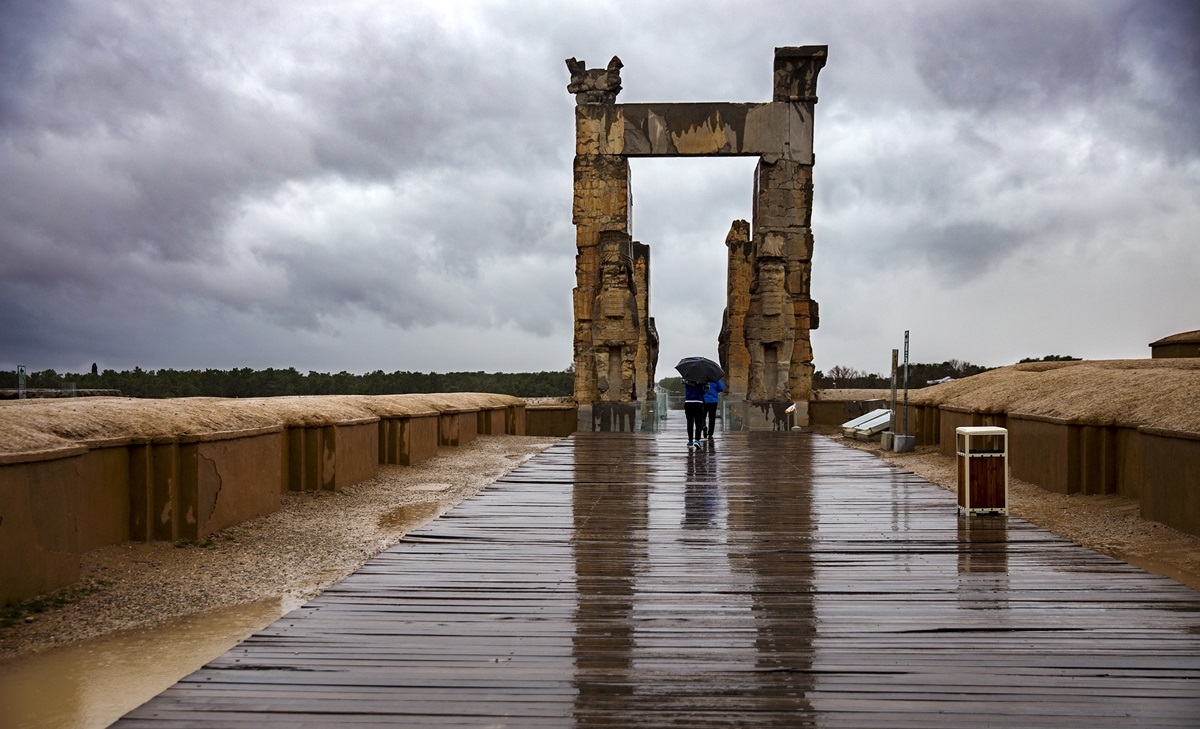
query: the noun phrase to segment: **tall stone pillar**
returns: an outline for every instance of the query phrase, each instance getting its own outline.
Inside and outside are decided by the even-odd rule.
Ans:
[[[614,57],[605,69],[587,69],[583,61],[567,59],[572,78],[567,90],[576,95],[576,154],[574,164],[573,221],[576,227],[576,286],[573,293],[575,320],[574,357],[576,371],[575,399],[583,411],[604,403],[599,420],[604,428],[626,429],[626,409],[613,407],[646,398],[652,390],[659,343],[649,312],[649,247],[632,241],[629,234],[630,185],[628,160],[612,132],[624,123],[614,99],[621,90],[619,58]]]
[[[812,396],[813,356],[809,331],[819,326],[818,307],[810,293],[813,240],[811,225],[813,190],[813,157],[762,156],[756,169],[752,234],[754,283],[745,334],[751,361],[746,399],[761,402],[791,401],[795,407],[793,423],[808,425],[807,405]],[[808,121],[802,145],[811,150],[817,77],[826,60],[826,47],[811,46],[775,49],[773,102],[789,105],[792,114]],[[785,324],[791,336],[780,336],[779,327]],[[775,315],[776,303],[788,310]],[[786,383],[779,381],[786,372]]]
[[[654,320],[649,314],[650,270],[649,246],[636,241],[632,242],[634,283],[640,326],[637,353],[635,361],[635,383],[637,398],[643,400],[649,399],[654,388],[654,377],[657,366],[659,351],[659,339]]]
[[[573,218],[576,228],[576,286],[573,292],[575,319],[574,358],[576,368],[575,400],[580,403],[590,403],[603,399],[597,388],[599,374],[594,370],[592,330],[599,313],[592,311],[601,286],[600,234],[608,232],[628,234],[629,164],[624,157],[612,155],[579,155],[575,159],[575,176]],[[577,107],[577,117],[582,116],[579,111],[582,107]]]
[[[785,159],[767,162],[764,158],[756,168],[753,242],[756,273],[766,259],[777,259],[783,264],[789,317],[794,317],[794,332],[786,347],[790,349],[786,390],[767,392],[757,388],[750,388],[749,399],[785,399],[794,402],[807,402],[811,397],[813,368],[810,332],[818,323],[816,302],[811,299],[810,291],[813,238],[811,231],[812,190],[812,166]]]
[[[718,346],[720,362],[726,373],[726,399],[745,400],[748,392],[749,354],[745,339],[744,323],[749,304],[750,291],[753,274],[753,248],[750,236],[750,225],[744,220],[736,220],[732,224],[725,242],[727,249],[727,299]]]

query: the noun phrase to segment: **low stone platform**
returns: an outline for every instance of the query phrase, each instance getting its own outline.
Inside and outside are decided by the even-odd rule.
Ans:
[[[785,432],[727,433],[699,452],[687,449],[677,419],[666,430],[656,434],[578,433],[556,445],[372,561],[341,584],[262,631],[122,719],[117,727],[298,726],[538,726],[1123,727],[1195,727],[1200,719],[1200,592],[1088,550],[1014,517],[959,517],[951,494],[905,471],[816,435]]]

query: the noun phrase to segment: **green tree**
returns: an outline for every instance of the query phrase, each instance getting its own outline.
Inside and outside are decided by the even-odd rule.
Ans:
[[[1035,358],[1023,358],[1017,363],[1047,362],[1068,361],[1082,361],[1078,358],[1067,355],[1048,355],[1039,359]]]
[[[683,396],[684,392],[683,377],[676,376],[672,377],[663,378],[658,381],[658,385],[669,393],[674,395]]]

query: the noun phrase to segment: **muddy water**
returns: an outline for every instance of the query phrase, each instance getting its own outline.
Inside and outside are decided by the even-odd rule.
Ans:
[[[123,631],[48,651],[0,666],[0,728],[78,728],[105,727],[258,630],[282,616],[284,610],[293,607],[275,599],[179,618],[153,629]]]
[[[444,507],[440,504],[435,502],[426,502],[399,506],[380,516],[378,520],[378,527],[383,531],[405,533],[420,526],[436,517]]]
[[[0,665],[0,729],[44,729],[105,727],[297,606],[301,601],[275,599],[177,618],[155,628],[121,631]],[[437,517],[445,506],[437,502],[401,505],[379,516],[378,527],[389,534],[403,534]],[[339,569],[327,575],[317,575],[311,588],[345,576]],[[450,484],[429,484],[419,490],[434,492],[448,489]]]
[[[1184,571],[1168,561],[1161,561],[1151,556],[1133,555],[1119,555],[1118,558],[1122,559],[1132,565],[1146,571],[1169,577],[1195,590],[1200,591],[1200,576]]]

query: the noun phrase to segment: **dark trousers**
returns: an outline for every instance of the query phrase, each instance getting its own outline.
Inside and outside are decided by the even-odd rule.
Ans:
[[[705,412],[707,419],[707,434],[710,439],[713,437],[715,430],[715,422],[718,403],[705,402],[704,405]]]
[[[696,440],[703,436],[704,428],[704,403],[700,402],[684,402],[684,408],[687,425],[687,436],[689,441]]]

